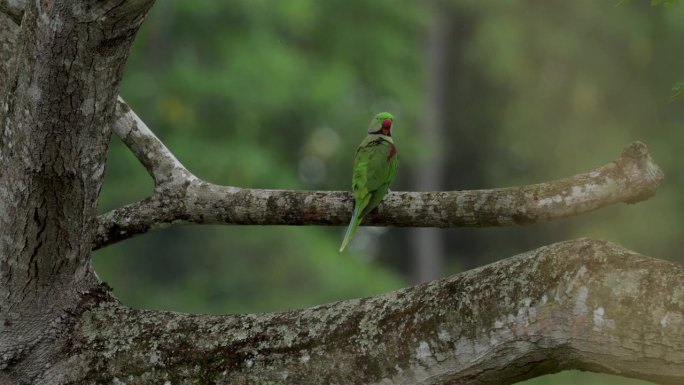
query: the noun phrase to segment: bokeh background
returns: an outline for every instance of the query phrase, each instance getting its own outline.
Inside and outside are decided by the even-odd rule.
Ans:
[[[568,176],[611,161],[632,141],[643,140],[667,176],[655,198],[635,205],[619,205],[567,220],[510,228],[446,229],[363,228],[347,253],[338,253],[343,227],[187,226],[148,234],[95,252],[95,270],[124,302],[135,307],[206,313],[231,313],[277,311],[380,293],[469,269],[553,242],[585,236],[609,240],[647,255],[682,261],[684,218],[684,167],[680,158],[683,139],[684,101],[671,101],[671,88],[684,79],[684,4],[653,8],[648,1],[527,1],[299,0],[180,0],[156,2],[134,45],[120,91],[124,98],[191,171],[211,182],[242,187],[349,190],[354,152],[373,114],[385,109],[396,115],[394,134],[402,163],[393,190],[431,190],[488,188],[527,184]],[[100,208],[103,212],[147,196],[152,190],[152,181],[119,139],[113,136]],[[529,380],[527,384],[646,384],[610,376],[568,372]]]

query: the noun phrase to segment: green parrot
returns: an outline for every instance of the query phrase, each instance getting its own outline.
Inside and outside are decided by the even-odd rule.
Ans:
[[[390,133],[394,119],[390,113],[383,112],[376,115],[371,122],[366,136],[357,149],[355,157],[352,181],[352,187],[355,204],[353,214],[339,252],[344,251],[365,216],[379,205],[388,190],[389,186],[396,174],[398,166],[397,150]]]

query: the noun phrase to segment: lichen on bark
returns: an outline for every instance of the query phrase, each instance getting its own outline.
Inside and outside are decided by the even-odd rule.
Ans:
[[[322,383],[368,384],[443,384],[447,383],[504,384],[566,369],[596,370],[674,384],[684,376],[684,317],[684,308],[678,288],[684,286],[684,268],[669,262],[648,258],[606,242],[583,239],[554,244],[454,276],[370,298],[356,299],[279,313],[209,316],[129,309],[110,297],[93,303],[76,325],[68,356],[73,357],[68,365],[93,368],[83,383],[109,382],[115,376],[126,385],[168,381],[174,384],[189,384],[198,380],[218,384],[279,383],[315,384]],[[651,350],[640,350],[634,346],[648,346]],[[620,281],[629,277],[629,284]]]

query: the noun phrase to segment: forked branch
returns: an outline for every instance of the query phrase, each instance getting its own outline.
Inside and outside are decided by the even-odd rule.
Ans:
[[[162,188],[172,184],[181,184],[185,181],[196,179],[155,135],[130,107],[119,97],[117,102],[116,117],[112,129],[129,148],[145,168],[153,179],[156,189]]]
[[[268,190],[216,185],[197,178],[182,165],[124,102],[120,99],[114,129],[152,175],[156,185],[155,192],[150,197],[114,210],[100,216],[95,249],[144,233],[177,224],[308,225],[342,225],[348,223],[353,206],[351,192],[339,191]],[[408,227],[479,227],[534,223],[576,215],[620,202],[633,203],[646,199],[654,194],[664,174],[653,161],[643,143],[636,142],[626,147],[618,159],[588,172],[549,182],[523,186],[485,190],[430,192],[390,192],[376,211],[368,216],[363,224]]]

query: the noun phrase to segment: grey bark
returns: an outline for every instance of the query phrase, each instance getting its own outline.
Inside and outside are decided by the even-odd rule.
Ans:
[[[148,228],[178,221],[236,223],[344,223],[351,205],[348,193],[254,190],[212,185],[190,175],[145,126],[115,100],[130,43],[152,0],[81,1],[29,2],[21,17],[0,17],[1,46],[0,75],[2,137],[0,143],[0,384],[148,384],[347,383],[410,384],[510,383],[545,373],[572,368],[605,372],[672,384],[684,382],[684,271],[680,265],[639,255],[612,244],[586,239],[555,244],[442,280],[370,298],[346,301],[282,313],[210,316],[131,309],[119,303],[90,268],[90,252],[96,236],[108,222],[122,226],[144,214],[153,216]],[[620,201],[634,202],[652,196],[662,176],[641,144],[634,144],[616,161],[588,173],[554,182],[518,188],[470,192],[394,193],[371,221],[405,225],[498,225],[572,215]],[[157,183],[152,198],[97,219],[95,209],[103,174],[110,123],[147,167]],[[386,210],[406,204],[395,217]],[[7,12],[5,5],[21,3],[2,1],[0,12]]]
[[[3,37],[2,105],[0,119],[3,129],[0,145],[0,367],[0,384],[30,383],[52,363],[61,360],[62,351],[70,340],[62,338],[73,320],[69,313],[81,300],[83,293],[98,284],[89,260],[96,222],[96,207],[110,134],[109,126],[128,49],[151,1],[36,1],[28,2],[22,18],[2,19],[2,31],[14,30],[7,38]],[[10,24],[19,21],[21,26]]]
[[[8,17],[12,20],[12,22],[18,25],[20,24],[23,17],[25,4],[25,0],[0,0],[0,14],[4,14],[2,15]]]

